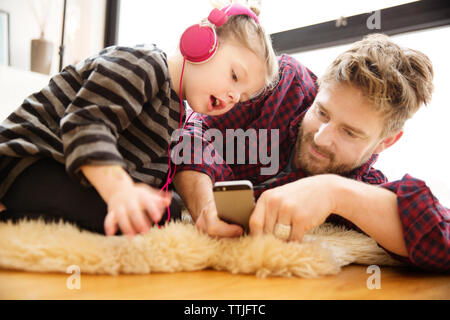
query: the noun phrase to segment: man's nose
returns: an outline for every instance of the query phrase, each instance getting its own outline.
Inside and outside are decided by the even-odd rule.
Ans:
[[[328,122],[322,124],[319,129],[315,134],[314,137],[314,141],[317,146],[326,148],[332,146],[334,137],[333,130],[333,126]]]

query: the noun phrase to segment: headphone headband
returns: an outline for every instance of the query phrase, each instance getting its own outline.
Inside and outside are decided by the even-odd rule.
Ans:
[[[180,40],[180,51],[185,58],[192,63],[200,63],[205,62],[212,58],[217,49],[218,44],[217,37],[214,27],[219,27],[226,23],[229,17],[235,15],[247,15],[256,21],[259,25],[259,21],[255,13],[245,6],[238,4],[231,4],[221,9],[213,9],[209,15],[207,20],[214,26],[208,26],[196,24],[188,28],[183,34]]]
[[[213,9],[207,19],[213,24],[218,27],[226,23],[228,17],[235,15],[246,15],[250,17],[255,20],[255,22],[259,24],[259,19],[253,11],[246,7],[239,4],[231,4],[221,9]]]

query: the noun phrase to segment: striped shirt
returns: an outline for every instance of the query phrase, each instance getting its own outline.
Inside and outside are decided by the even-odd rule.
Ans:
[[[8,189],[20,173],[40,158],[50,157],[61,163],[65,164],[67,172],[71,178],[85,186],[92,186],[79,169],[84,165],[118,165],[124,168],[135,181],[143,182],[156,187],[161,185],[165,180],[169,166],[167,152],[173,130],[177,129],[180,123],[181,109],[179,99],[171,84],[166,54],[153,45],[130,47],[110,47],[76,65],[69,65],[60,73],[51,78],[48,85],[40,91],[31,95],[24,100],[23,104],[4,120],[0,125],[0,199],[4,196]]]

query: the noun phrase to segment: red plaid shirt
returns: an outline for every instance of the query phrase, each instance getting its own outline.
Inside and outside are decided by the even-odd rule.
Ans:
[[[317,93],[316,76],[309,70],[291,57],[284,55],[279,58],[280,80],[276,88],[260,97],[237,105],[230,111],[223,115],[215,117],[196,114],[192,116],[183,133],[184,138],[193,138],[191,150],[191,164],[177,164],[177,170],[193,170],[203,172],[210,176],[213,181],[249,179],[255,187],[255,199],[265,190],[298,180],[306,176],[300,169],[279,174],[282,169],[286,167],[297,138],[298,126],[307,110],[311,105]],[[409,264],[430,270],[443,271],[450,271],[450,210],[441,205],[424,182],[406,174],[400,181],[388,182],[382,172],[371,167],[378,157],[374,154],[369,161],[349,174],[347,177],[386,188],[397,194],[399,214],[401,219],[406,246],[409,254],[408,258],[398,256],[388,251],[393,257]],[[261,175],[261,168],[267,167],[271,164],[262,164],[257,156],[257,161],[249,161],[250,150],[259,150],[249,143],[249,139],[245,139],[245,164],[238,164],[237,159],[238,143],[234,140],[234,164],[226,164],[226,129],[256,129],[257,134],[262,129],[267,129],[267,156],[272,151],[270,135],[271,129],[279,129],[279,170],[272,175]],[[218,129],[223,135],[223,150],[215,150],[214,145],[204,133],[211,128]],[[342,223],[361,232],[353,223],[337,215],[331,214],[326,222]],[[194,155],[198,156],[196,165]],[[197,163],[203,158],[203,163]],[[258,146],[260,140],[258,135]]]

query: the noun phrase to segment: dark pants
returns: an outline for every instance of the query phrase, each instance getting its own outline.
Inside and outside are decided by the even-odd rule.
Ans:
[[[16,222],[24,218],[33,219],[41,218],[48,222],[63,220],[75,224],[80,228],[98,233],[104,234],[104,222],[107,212],[107,205],[93,187],[86,188],[71,180],[65,170],[65,166],[52,159],[42,159],[30,166],[19,175],[1,201],[6,206],[7,210],[0,213],[0,221],[11,221]],[[174,193],[170,209],[171,220],[181,218],[181,205]],[[163,225],[167,219],[167,210],[159,224]],[[117,234],[121,234],[119,229]]]

